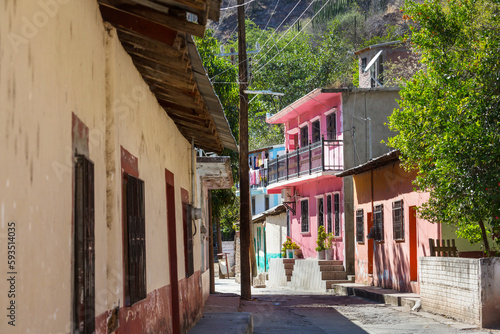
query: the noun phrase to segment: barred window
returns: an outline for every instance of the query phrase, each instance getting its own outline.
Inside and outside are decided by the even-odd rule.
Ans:
[[[326,116],[327,128],[327,139],[331,140],[335,140],[337,136],[336,121],[336,113],[333,113]]]
[[[318,227],[324,225],[324,210],[323,208],[324,202],[323,198],[318,198],[317,200],[318,206],[317,215],[318,223]]]
[[[309,200],[307,199],[301,201],[301,232],[309,232],[309,224],[308,219],[309,215],[308,212],[309,204]]]
[[[131,175],[127,174],[125,180],[125,185],[126,207],[125,242],[124,247],[126,263],[125,274],[126,305],[129,306],[145,298],[146,298],[146,258],[145,235],[144,183],[145,182]]]
[[[404,211],[403,200],[399,200],[401,201],[396,201],[392,203],[393,228],[394,241],[395,240],[404,240]]]
[[[362,243],[363,241],[364,243],[364,213],[363,209],[358,209],[356,212],[356,242]]]
[[[301,148],[305,147],[307,146],[309,141],[308,138],[308,126],[305,126],[300,129],[300,144]]]
[[[334,218],[335,226],[334,235],[336,236],[340,236],[340,197],[338,193],[336,194],[334,194]]]
[[[320,121],[318,120],[313,122],[312,123],[312,143],[319,142],[321,138],[320,131]]]
[[[377,241],[383,241],[384,239],[384,229],[383,210],[383,206],[382,204],[374,207],[374,225],[375,231],[374,240]]]
[[[332,195],[327,195],[327,233],[331,233],[333,231],[332,216]]]

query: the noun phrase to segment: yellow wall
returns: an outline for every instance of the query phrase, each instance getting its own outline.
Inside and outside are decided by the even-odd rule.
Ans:
[[[4,245],[7,239],[7,222],[16,222],[16,327],[8,326],[4,318],[0,323],[0,333],[67,333],[70,327],[72,303],[72,238],[73,191],[72,112],[89,128],[89,157],[95,165],[95,190],[96,316],[118,305],[124,306],[123,295],[121,188],[120,145],[138,158],[139,177],[145,181],[147,278],[147,293],[169,284],[165,188],[165,167],[175,175],[178,262],[179,278],[185,277],[180,187],[191,192],[191,147],[172,121],[160,107],[121,46],[113,29],[103,24],[96,1],[54,0],[48,8],[37,1],[4,1],[0,6],[0,69],[0,203],[0,261],[5,275],[7,260]],[[195,271],[200,269],[200,244],[195,237]],[[5,310],[9,302],[5,292],[0,297],[0,307]],[[6,279],[0,279],[0,291],[8,291]]]

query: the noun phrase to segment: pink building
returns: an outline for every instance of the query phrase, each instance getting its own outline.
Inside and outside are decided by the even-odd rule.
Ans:
[[[324,226],[326,232],[333,232],[336,237],[336,246],[334,250],[334,258],[338,260],[344,260],[344,250],[343,187],[342,179],[334,175],[343,169],[342,93],[322,93],[321,89],[317,89],[291,104],[267,120],[270,124],[284,124],[286,153],[273,160],[269,161],[269,178],[268,193],[282,193],[283,203],[289,208],[287,218],[287,231],[292,240],[299,244],[305,257],[316,257],[317,253],[315,249],[319,226]]]

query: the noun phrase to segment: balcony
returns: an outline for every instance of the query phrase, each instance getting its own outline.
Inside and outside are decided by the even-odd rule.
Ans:
[[[322,139],[319,141],[280,156],[276,159],[270,160],[268,164],[267,177],[267,186],[275,183],[293,179],[312,174],[330,171],[343,171],[343,141],[337,140],[328,140]]]

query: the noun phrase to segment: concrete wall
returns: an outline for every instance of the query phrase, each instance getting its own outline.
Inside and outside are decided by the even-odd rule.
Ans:
[[[388,153],[391,149],[385,144],[380,142],[383,140],[387,142],[387,139],[395,135],[395,133],[391,132],[385,124],[388,122],[388,118],[398,105],[396,101],[399,97],[399,90],[391,89],[379,89],[367,91],[356,91],[342,94],[342,107],[343,118],[342,125],[344,133],[343,139],[344,151],[344,170],[354,167],[366,162],[370,159],[370,145],[371,143],[372,158]],[[352,177],[345,177],[343,190],[345,214],[344,220],[345,236],[345,266],[348,274],[354,274],[354,260],[355,256],[354,243],[354,221],[352,206],[353,201],[352,184]],[[371,141],[369,135],[369,124],[366,118],[371,118]]]
[[[273,258],[280,257],[283,242],[285,242],[286,238],[287,229],[286,224],[286,212],[279,215],[273,216],[268,216],[266,219],[266,247],[268,263],[270,263],[270,259]]]
[[[494,258],[474,259],[454,258],[423,257],[419,259],[420,269],[420,280],[421,284],[420,293],[423,309],[430,312],[441,314],[466,322],[489,328],[500,328],[500,271],[500,258]]]
[[[177,254],[182,304],[181,315],[184,326],[190,326],[201,313],[203,302],[201,276],[202,263],[199,255],[202,251],[199,239],[194,238],[195,274],[185,279],[180,188],[191,191],[190,169],[191,165],[191,147],[172,121],[160,107],[120,44],[113,29],[104,25],[96,1],[57,1],[49,8],[36,1],[6,2],[0,12],[0,79],[1,168],[0,183],[6,191],[0,192],[0,234],[3,245],[9,221],[16,223],[16,269],[19,273],[16,282],[16,327],[8,326],[5,320],[0,323],[0,333],[66,333],[70,331],[73,295],[72,260],[73,240],[72,236],[74,153],[84,153],[93,161],[95,168],[95,280],[97,333],[106,333],[106,320],[112,307],[121,305],[119,333],[133,328],[153,332],[171,332],[168,247],[169,241],[166,221],[165,168],[175,176],[175,207]],[[131,308],[124,307],[123,277],[121,151],[122,147],[137,158],[139,177],[145,181],[147,298]],[[74,144],[73,119],[78,119],[88,130],[80,135],[86,149]],[[8,303],[7,294],[1,294],[0,302],[3,308]],[[0,280],[0,291],[8,291],[8,282]],[[6,252],[1,252],[0,261],[7,263]]]
[[[383,48],[375,48],[362,53],[358,55],[359,59],[359,88],[371,88],[371,83],[370,70],[364,73],[361,67],[361,58],[367,58],[367,65],[373,57],[381,50],[384,50],[381,56],[374,66],[376,67],[381,58],[384,65],[385,66],[388,61],[392,63],[399,62],[399,58],[403,59],[409,57],[409,52],[404,48],[387,47]],[[384,68],[385,72],[386,68]]]

